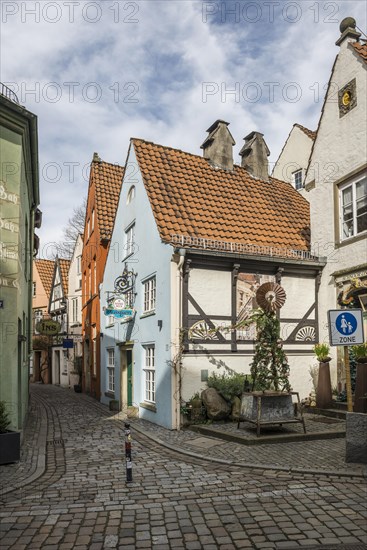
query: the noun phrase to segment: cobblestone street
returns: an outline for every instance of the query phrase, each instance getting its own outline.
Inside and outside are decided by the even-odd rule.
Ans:
[[[269,549],[322,547],[356,550],[366,548],[366,489],[365,476],[360,465],[342,465],[345,441],[341,439],[248,447],[201,436],[192,432],[171,432],[137,420],[132,421],[133,449],[133,483],[126,485],[125,478],[123,419],[87,396],[53,386],[32,385],[30,411],[20,463],[0,467],[1,500],[1,549],[92,549],[117,548],[132,549],[155,548],[163,550],[173,548],[223,550],[242,548]],[[314,474],[310,470],[327,470],[327,466],[334,472]],[[300,471],[289,471],[298,465]],[[321,457],[317,458],[319,445]]]

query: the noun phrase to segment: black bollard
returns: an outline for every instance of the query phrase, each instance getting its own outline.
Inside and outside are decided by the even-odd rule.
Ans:
[[[131,447],[131,437],[130,424],[126,423],[125,424],[125,446],[126,468],[126,482],[131,482],[133,481],[132,474],[132,468]]]

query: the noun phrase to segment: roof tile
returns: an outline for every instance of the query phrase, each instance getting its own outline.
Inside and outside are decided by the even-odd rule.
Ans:
[[[132,139],[148,196],[150,201],[162,241],[170,242],[173,234],[242,243],[278,246],[291,249],[308,250],[310,237],[309,204],[294,188],[291,184],[272,178],[267,182],[251,176],[243,167],[235,166],[233,172],[213,168],[205,158],[138,139]]]
[[[102,161],[93,161],[91,167],[91,181],[95,186],[96,217],[100,232],[101,239],[107,238],[111,238],[114,221],[117,208],[124,170],[124,168],[116,164],[112,164]]]
[[[363,60],[367,63],[367,43],[363,43],[355,42],[356,43],[352,43],[352,46],[357,53],[361,56]]]
[[[54,268],[55,262],[52,260],[38,259],[33,261],[35,265],[47,296],[49,298],[50,296],[52,284]]]

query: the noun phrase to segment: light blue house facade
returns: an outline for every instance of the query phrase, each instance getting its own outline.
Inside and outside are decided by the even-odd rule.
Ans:
[[[325,262],[311,254],[309,248],[309,204],[290,184],[268,177],[267,149],[260,134],[253,132],[246,138],[241,166],[233,164],[232,149],[235,144],[226,122],[218,120],[208,130],[209,135],[203,144],[204,157],[137,139],[131,140],[103,282],[100,289],[101,311],[101,384],[102,402],[118,401],[119,409],[126,413],[129,407],[135,407],[139,417],[171,429],[180,429],[180,406],[206,387],[208,378],[212,373],[249,373],[254,350],[254,328],[241,329],[241,322],[256,306],[256,291],[264,282],[281,284],[288,298],[280,313],[281,334],[289,361],[291,386],[304,398],[311,391],[308,370],[303,367],[313,358],[313,346],[318,340],[317,304],[320,275]]]
[[[100,290],[101,310],[101,382],[102,403],[109,404],[110,400],[118,400],[121,411],[126,411],[129,406],[138,408],[140,417],[169,428],[173,426],[171,401],[172,389],[171,346],[170,297],[170,279],[172,247],[161,241],[136,158],[133,144],[129,151],[108,257],[105,268],[103,283]],[[124,296],[128,303],[134,310],[134,315],[125,319],[114,318],[104,314],[110,297],[122,296],[115,289],[115,282],[123,273],[125,269],[130,273],[127,280],[134,285]]]

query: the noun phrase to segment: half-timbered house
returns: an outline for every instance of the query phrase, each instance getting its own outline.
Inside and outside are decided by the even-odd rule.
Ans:
[[[57,257],[55,261],[53,276],[48,312],[52,320],[57,321],[60,325],[60,330],[59,334],[54,336],[53,343],[51,349],[51,383],[56,385],[69,386],[68,361],[68,350],[63,347],[63,340],[68,336],[68,315],[67,308],[68,286],[68,274],[70,266],[70,260],[62,259]]]
[[[254,346],[254,328],[237,330],[238,323],[256,306],[255,291],[263,281],[276,281],[284,287],[288,299],[280,312],[281,334],[291,367],[291,385],[304,397],[312,388],[309,370],[312,360],[312,347],[318,339],[318,287],[324,262],[310,254],[309,204],[290,184],[268,176],[268,150],[261,133],[253,132],[247,136],[241,152],[241,166],[234,165],[232,149],[235,143],[226,122],[218,120],[209,129],[203,145],[204,157],[137,139],[131,140],[112,238],[115,247],[108,254],[101,292],[101,327],[102,401],[119,400],[121,409],[135,405],[141,417],[170,428],[180,428],[180,404],[205,387],[209,373],[249,372]],[[117,309],[131,308],[128,317]]]

